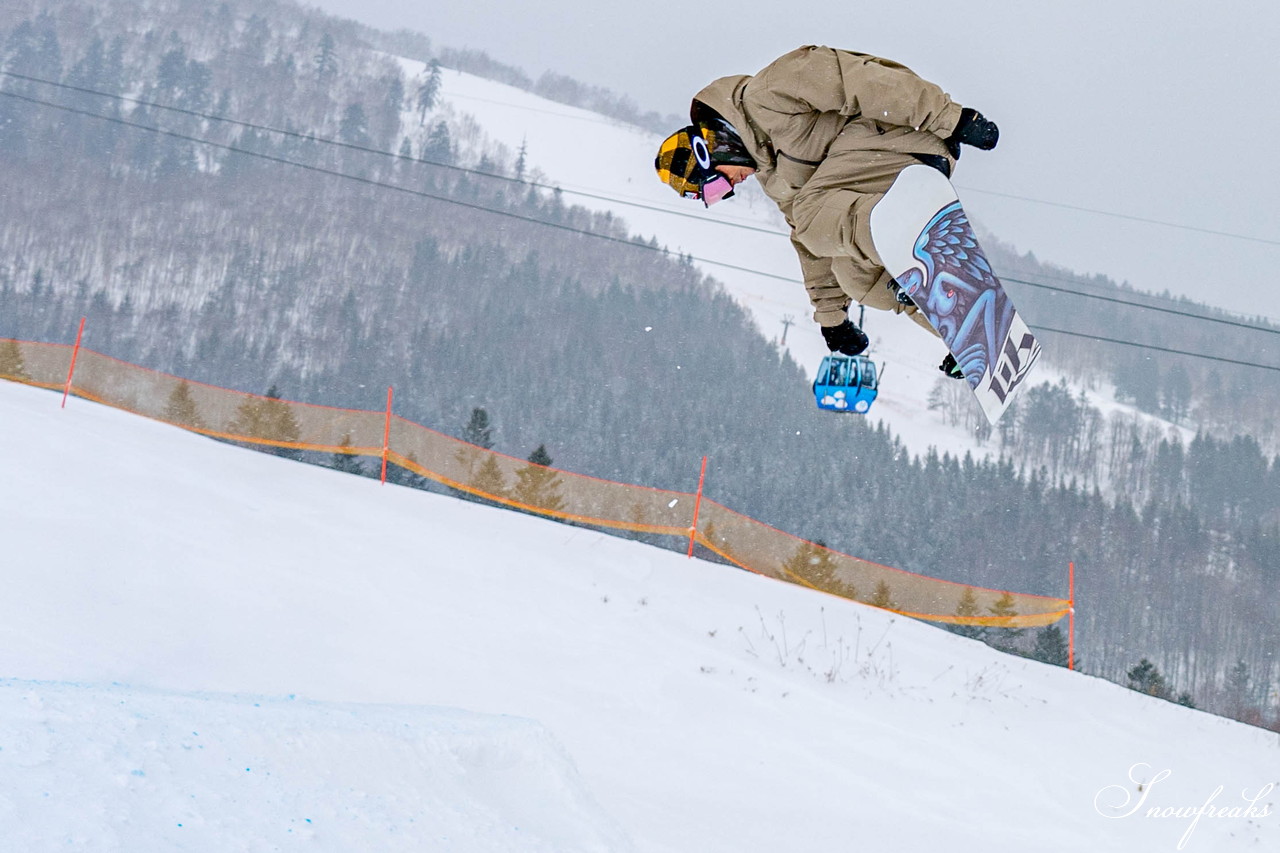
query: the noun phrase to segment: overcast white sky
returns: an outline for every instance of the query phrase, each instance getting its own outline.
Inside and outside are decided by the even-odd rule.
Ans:
[[[1272,212],[1280,182],[1280,63],[1277,57],[1280,5],[1262,0],[1078,0],[1044,3],[1021,0],[934,0],[800,3],[748,0],[719,4],[653,2],[619,5],[590,0],[310,0],[311,5],[385,29],[407,28],[427,34],[437,47],[477,48],[534,76],[548,69],[629,95],[646,109],[683,114],[693,93],[715,77],[756,71],[777,56],[801,44],[818,43],[886,56],[906,64],[1000,124],[1002,141],[994,152],[967,151],[954,180],[977,222],[1019,249],[1081,272],[1101,272],[1144,289],[1190,295],[1235,310],[1280,317],[1280,289],[1272,274],[1280,264],[1280,217]],[[995,192],[1258,238],[1256,242],[1140,223],[999,196]]]

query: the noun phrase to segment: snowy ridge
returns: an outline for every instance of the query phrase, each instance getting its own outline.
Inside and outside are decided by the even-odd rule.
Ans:
[[[708,851],[989,850],[1095,851],[1172,850],[1191,827],[1187,850],[1277,849],[1280,839],[1280,742],[1274,734],[1133,693],[1103,681],[999,653],[928,625],[772,580],[590,531],[250,452],[74,398],[63,411],[56,393],[0,382],[0,526],[6,594],[0,597],[0,678],[0,711],[0,830],[28,851],[71,849],[190,850],[267,849],[306,833],[308,849],[481,851],[572,850]],[[1201,807],[1218,787],[1219,820],[1122,814],[1145,793],[1144,808]]]

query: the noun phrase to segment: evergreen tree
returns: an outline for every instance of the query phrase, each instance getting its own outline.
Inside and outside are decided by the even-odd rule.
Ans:
[[[1008,653],[1018,653],[1016,647],[1017,640],[1024,634],[1025,629],[1013,628],[1001,628],[993,627],[987,631],[984,640],[995,648]],[[1009,592],[1004,592],[988,609],[992,616],[1002,619],[1009,619],[1017,615],[1013,597]]]
[[[554,512],[563,508],[564,503],[560,491],[560,482],[559,473],[550,467],[552,460],[544,445],[540,445],[528,458],[530,465],[520,469],[516,473],[517,481],[510,494],[513,500],[528,507]]]
[[[433,59],[429,65],[425,77],[419,87],[416,95],[417,105],[420,112],[420,125],[425,123],[425,119],[428,112],[433,109],[436,103],[441,86],[442,80],[441,67],[439,61]]]
[[[389,123],[394,122],[395,128],[399,126],[400,113],[404,106],[405,98],[404,80],[400,73],[396,72],[384,78],[386,87],[385,94],[384,109]]]
[[[154,167],[154,174],[158,177],[173,177],[185,175],[193,175],[199,173],[199,163],[196,149],[193,143],[178,139],[169,139],[159,145],[159,158]]]
[[[433,127],[422,151],[422,159],[428,162],[445,165],[454,165],[454,152],[450,134],[447,124],[440,120]]]
[[[955,616],[969,618],[980,616],[980,610],[975,592],[972,587],[965,587],[954,614]],[[977,624],[956,624],[949,627],[952,632],[971,639],[980,639],[984,633],[984,628]]]
[[[626,520],[630,523],[642,527],[651,527],[655,525],[655,521],[650,510],[644,502],[636,501],[627,512]],[[623,530],[618,534],[633,540],[659,547],[663,547],[669,541],[663,535],[641,530]]]
[[[341,449],[333,453],[329,467],[342,472],[363,476],[366,474],[364,463],[351,451],[352,445],[351,435],[347,433],[343,437],[339,445]]]
[[[26,75],[54,81],[61,79],[63,64],[62,51],[57,35],[54,20],[47,12],[38,16],[34,22],[28,19],[18,24],[11,33],[5,47],[9,69]]]
[[[256,13],[252,13],[246,22],[242,40],[243,45],[241,53],[249,56],[257,63],[263,63],[266,58],[266,49],[271,37],[270,27],[266,20]]]
[[[1181,363],[1175,363],[1162,378],[1160,393],[1160,407],[1164,416],[1175,423],[1180,423],[1189,413],[1193,394],[1192,381],[1189,373]]]
[[[155,98],[163,103],[195,111],[207,110],[213,100],[212,88],[213,78],[212,71],[205,63],[188,59],[186,49],[180,40],[175,39],[171,48],[162,56],[156,75]]]
[[[172,391],[168,399],[162,416],[165,421],[177,425],[195,429],[205,429],[205,424],[198,411],[197,405],[191,394],[190,386],[185,380],[179,382]]]
[[[522,139],[515,166],[515,178],[519,181],[524,181],[527,164],[527,137]]]
[[[241,404],[226,431],[232,435],[266,442],[297,443],[300,437],[300,428],[289,404],[281,399],[277,388],[273,384],[264,398],[251,397]],[[291,459],[301,459],[300,449],[271,444],[267,444],[262,448],[265,452]]]
[[[818,543],[804,541],[799,544],[795,553],[782,564],[783,576],[815,588],[856,600],[857,590],[838,577],[838,564],[834,558],[832,552]]]
[[[893,600],[889,584],[882,578],[877,584],[869,603],[873,606],[891,610],[895,610],[899,609],[897,603]]]
[[[1168,699],[1170,695],[1170,690],[1163,676],[1155,665],[1148,658],[1143,658],[1138,664],[1127,672],[1128,687],[1133,690],[1162,699]]]
[[[489,486],[497,485],[500,490],[489,493],[499,497],[504,489],[501,483],[502,475],[495,456],[487,451],[493,446],[492,431],[488,414],[483,407],[474,407],[469,420],[462,430],[461,440],[466,443],[459,448],[454,455],[458,463],[466,468],[466,481],[473,486],[479,462],[485,483]],[[464,499],[473,500],[477,498],[470,491],[454,489],[454,493]]]
[[[1226,674],[1225,685],[1226,713],[1236,719],[1242,719],[1248,706],[1249,688],[1251,677],[1247,663],[1243,660],[1239,660]]]
[[[1053,665],[1067,667],[1069,662],[1069,650],[1067,641],[1061,629],[1056,625],[1048,625],[1037,634],[1035,645],[1031,653],[1031,657],[1036,660]]]
[[[387,480],[394,484],[422,490],[427,488],[431,481],[427,478],[409,468],[394,464],[389,464],[387,468]],[[406,458],[407,462],[413,465],[420,465],[414,454],[409,454]]]
[[[0,340],[0,377],[22,381],[31,379],[26,371],[21,350],[17,342],[13,340]]]
[[[493,446],[492,429],[488,413],[483,407],[473,407],[469,421],[465,426],[461,437],[464,442],[490,450]]]
[[[70,85],[86,88],[94,88],[100,86],[106,63],[106,46],[100,37],[95,37],[84,55],[73,67],[68,76],[67,81]],[[87,94],[77,93],[68,97],[76,105],[88,108],[96,105],[97,99]]]
[[[370,143],[368,120],[363,106],[357,102],[352,102],[346,107],[341,120],[339,134],[341,140],[347,144],[363,147],[368,147]]]
[[[503,473],[496,457],[492,454],[486,454],[484,458],[470,482],[470,485],[483,494],[502,499],[507,497],[507,487]]]
[[[336,44],[331,34],[326,32],[322,38],[316,55],[313,61],[316,73],[316,80],[322,85],[326,84],[336,76],[338,71],[338,63],[336,53]]]

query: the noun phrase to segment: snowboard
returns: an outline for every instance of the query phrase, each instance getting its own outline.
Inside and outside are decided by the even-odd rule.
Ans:
[[[871,237],[885,267],[941,337],[958,364],[990,424],[997,423],[1040,354],[1040,345],[1020,316],[985,257],[950,181],[940,171],[923,164],[906,167],[872,210],[870,220]]]

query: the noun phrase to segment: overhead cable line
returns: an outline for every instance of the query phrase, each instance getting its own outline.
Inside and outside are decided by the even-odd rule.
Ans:
[[[1021,195],[958,185],[961,190],[1008,199],[1049,206],[1085,213],[1156,225],[1263,244],[1280,246],[1280,239],[1266,238],[1224,231],[1100,209],[1074,205]],[[453,95],[466,99],[567,118],[578,118],[546,109],[466,95]]]
[[[211,121],[222,122],[255,130],[344,148],[365,153],[538,188],[705,222],[709,221],[705,217],[679,210],[633,201],[614,195],[602,195],[460,166],[386,151],[343,141],[250,122],[56,81],[10,71],[0,71],[5,76],[75,92],[113,99]],[[966,191],[1074,210],[1080,212],[1106,216],[1272,245],[1280,245],[1280,240],[1262,238],[1101,210],[1070,205],[1024,196],[970,187],[960,186]],[[790,236],[783,230],[718,219],[711,221],[720,226],[785,237]],[[543,113],[561,118],[578,118],[561,112],[465,95],[453,95],[466,99]]]
[[[1094,340],[1102,342],[1167,353],[1198,358],[1240,366],[1246,366],[1266,370],[1280,372],[1280,366],[1265,365],[1254,362],[1233,359],[1201,353],[1187,351],[1096,335],[1057,329],[1036,324],[1035,330],[1041,332],[1047,332]]]
[[[776,229],[754,226],[743,223],[728,223],[718,220],[710,220],[692,213],[618,198],[531,181],[511,176],[390,152],[336,139],[269,126],[204,112],[31,76],[9,71],[0,71],[0,75],[70,91],[121,101],[144,107],[163,110],[195,118],[229,124],[261,132],[271,133],[303,141],[329,145],[359,152],[506,182],[571,195],[707,222],[763,233],[786,237],[786,233]]]
[[[974,192],[1014,200],[1029,202],[1079,212],[1111,217],[1124,220],[1196,232],[1214,236],[1225,237],[1280,247],[1280,240],[1246,235],[1126,214],[1006,193],[969,187],[960,187],[967,192]]]
[[[321,143],[349,150],[417,164],[435,168],[447,169],[460,173],[507,182],[554,192],[560,192],[598,201],[606,201],[612,204],[623,205],[689,219],[695,219],[699,222],[716,224],[718,227],[733,228],[780,237],[788,237],[787,233],[774,228],[768,228],[720,219],[709,220],[703,216],[687,213],[683,210],[673,210],[666,207],[644,204],[640,202],[627,200],[617,196],[606,196],[580,190],[571,190],[551,184],[541,183],[478,169],[469,169],[455,164],[413,157],[409,155],[399,154],[349,142],[281,128],[255,123],[214,114],[199,110],[193,110],[129,96],[99,90],[82,86],[76,86],[16,72],[0,72],[4,76],[42,85],[109,99],[127,102],[148,108],[164,110],[194,118],[209,120],[209,122],[219,122],[266,133],[274,133],[301,141]],[[1007,280],[1033,287],[1038,287],[1085,298],[1094,298],[1119,305],[1126,305],[1178,315],[1186,316],[1244,328],[1261,330],[1261,332],[1276,332],[1276,329],[1265,329],[1236,321],[1224,320],[1146,304],[1123,300],[1119,298],[1095,295],[1064,288],[1058,288],[1038,282],[1029,282],[1025,279],[1005,278]],[[1026,201],[1040,201],[1019,196],[1010,196],[1005,193],[991,193]],[[738,269],[753,273],[757,271],[725,264],[727,269]],[[698,258],[708,264],[717,262]],[[1089,211],[1106,215],[1107,211]],[[988,192],[981,189],[974,192]],[[788,278],[782,280],[795,280]]]
[[[255,129],[333,144],[369,153],[511,181],[520,179],[406,156],[329,139],[318,138],[295,132],[185,109],[8,71],[0,71],[5,76],[84,93],[136,103],[140,105],[182,113],[214,121],[221,121]],[[1266,238],[1076,205],[1010,193],[958,185],[964,191],[1109,217],[1269,245],[1280,246],[1280,239]],[[587,197],[693,218],[700,218],[684,212],[627,201],[611,196],[602,196],[524,181],[529,185],[547,189],[558,189]],[[583,119],[587,118],[542,108],[506,102],[470,95],[453,95],[464,99],[546,114],[565,119]],[[786,236],[785,232],[736,223],[736,227]],[[601,123],[613,125],[613,121],[605,120]]]
[[[367,185],[396,191],[418,197],[455,205],[621,244],[665,251],[659,248],[627,239],[599,233],[516,213],[456,199],[306,163],[172,131],[47,101],[7,91],[0,90],[0,95],[30,103],[158,134],[239,154],[253,157]],[[718,262],[693,258],[708,263]]]
[[[1137,302],[1097,294],[1085,293],[1042,283],[1001,275],[1000,280],[1085,298],[1091,298],[1110,303],[1139,308],[1204,321],[1218,323],[1229,326],[1272,334],[1280,334],[1280,328],[1269,328],[1238,321],[1219,318],[1201,314]]]
[[[364,185],[391,190],[417,197],[463,207],[630,247],[667,254],[668,250],[656,245],[613,236],[512,212],[506,211],[327,168],[163,129],[52,102],[0,89],[0,95],[33,104],[210,147],[347,180]],[[1046,327],[1036,326],[1043,331],[1088,339],[1280,372],[1280,366],[1263,365],[1203,354]],[[686,254],[677,255],[689,260],[795,284],[801,283],[798,279],[760,271],[747,267]]]

